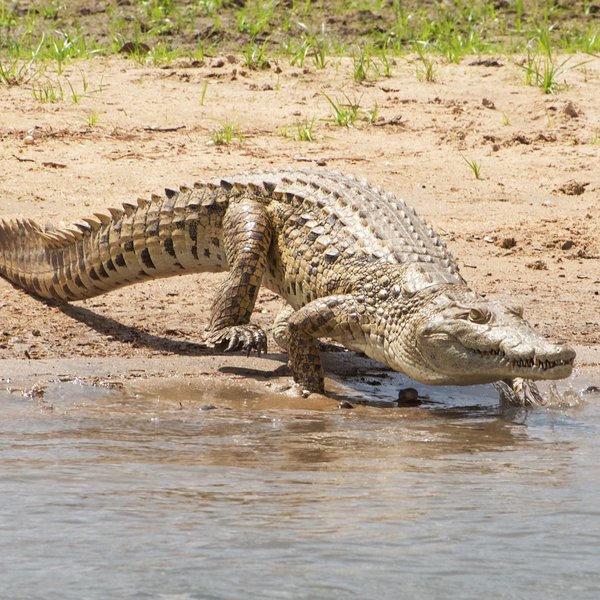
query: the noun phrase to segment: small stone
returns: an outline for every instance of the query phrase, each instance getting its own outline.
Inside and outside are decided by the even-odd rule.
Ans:
[[[531,140],[525,135],[522,133],[518,133],[513,136],[511,141],[514,143],[518,143],[520,144],[527,145],[531,144]]]
[[[354,407],[350,402],[346,401],[340,401],[338,405],[338,408],[341,409],[353,409]]]
[[[149,53],[151,49],[147,44],[133,41],[128,41],[123,44],[119,49],[119,53],[124,54],[135,54],[144,55]]]
[[[199,407],[200,412],[201,411],[205,411],[214,410],[217,408],[215,405],[211,404],[204,404]]]
[[[571,101],[568,101],[563,108],[563,113],[572,118],[576,118],[578,117],[580,113]]]
[[[28,135],[24,137],[23,142],[26,145],[33,145],[35,142],[35,140],[33,136],[32,135]]]
[[[585,188],[589,185],[589,182],[578,182],[574,180],[570,180],[562,185],[558,187],[556,191],[560,192],[566,195],[574,196],[583,194],[585,192]]]
[[[397,401],[399,406],[415,406],[421,403],[418,397],[418,391],[414,388],[404,388],[399,391]]]
[[[561,246],[561,250],[565,250],[565,251],[570,249],[575,245],[573,240],[566,240]]]
[[[502,65],[498,60],[494,59],[479,59],[469,63],[470,66],[497,67],[501,67]],[[497,0],[495,3],[495,8],[503,7],[509,5],[508,0]]]
[[[506,237],[508,238],[503,238],[500,243],[500,247],[504,248],[505,249],[509,249],[514,247],[518,244],[517,243],[514,237]]]
[[[497,109],[496,108],[495,105],[493,101],[487,98],[483,98],[482,101],[482,105],[487,108],[493,110]]]
[[[540,259],[537,260],[526,264],[526,267],[535,270],[547,270],[548,268],[546,262]]]

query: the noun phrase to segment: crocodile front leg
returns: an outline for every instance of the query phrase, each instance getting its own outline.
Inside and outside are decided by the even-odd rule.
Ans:
[[[289,347],[289,321],[296,311],[294,309],[290,304],[284,303],[275,317],[272,326],[272,334],[275,341],[283,350],[288,351]]]
[[[266,266],[267,253],[272,239],[272,232],[268,216],[263,204],[255,200],[248,198],[232,202],[228,208],[223,220],[223,237],[225,241],[225,250],[230,269],[227,277],[219,289],[211,311],[208,340],[210,344],[224,347],[225,351],[245,350],[249,354],[251,350],[257,350],[258,354],[267,350],[267,340],[265,332],[257,326],[249,323]]]
[[[288,341],[289,363],[295,381],[304,391],[324,393],[324,377],[318,342],[318,337],[328,337],[346,343],[350,343],[354,340],[358,341],[364,339],[364,333],[361,327],[361,317],[357,300],[351,295],[335,295],[318,299],[306,305],[294,313],[288,320]]]
[[[289,320],[296,311],[290,304],[284,303],[275,317],[272,327],[272,334],[275,341],[283,350],[287,352],[289,348]],[[330,343],[317,340],[316,344],[319,351],[324,352],[341,352],[346,349],[342,346],[334,343]]]

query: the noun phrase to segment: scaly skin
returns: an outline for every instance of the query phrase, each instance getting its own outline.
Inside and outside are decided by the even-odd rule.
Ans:
[[[30,220],[0,221],[0,275],[39,298],[67,302],[91,297],[143,280],[195,272],[230,271],[213,303],[208,340],[229,350],[266,351],[266,334],[249,321],[261,284],[282,296],[285,304],[275,328],[276,340],[288,350],[294,380],[311,393],[325,391],[317,338],[326,337],[365,354],[424,383],[464,385],[514,379],[559,379],[571,374],[575,353],[569,347],[550,343],[533,330],[518,311],[483,298],[468,287],[442,241],[403,202],[353,178],[324,171],[279,171],[242,175],[183,188],[131,204],[59,230],[43,230]]]

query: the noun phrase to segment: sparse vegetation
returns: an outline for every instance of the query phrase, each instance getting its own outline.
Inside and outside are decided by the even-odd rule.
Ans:
[[[18,56],[8,56],[5,61],[0,52],[0,83],[6,86],[17,85],[27,82],[32,75],[41,47],[41,43],[32,51],[30,60],[24,61]]]
[[[246,47],[244,54],[244,63],[247,68],[259,70],[270,68],[270,64],[266,57],[267,42],[259,44],[252,40]]]
[[[93,128],[97,126],[99,119],[99,115],[97,112],[93,111],[88,114],[87,119],[87,126],[91,128]]]
[[[353,55],[353,75],[354,79],[357,83],[361,83],[367,79],[369,71],[372,69],[372,62],[370,48],[361,47],[356,50]]]
[[[547,95],[566,87],[566,82],[558,80],[569,69],[581,67],[589,61],[585,60],[572,65],[572,56],[565,56],[559,59],[555,56],[555,52],[551,39],[552,28],[538,28],[534,37],[527,46],[527,57],[523,65],[520,65],[525,72],[525,84],[539,87]]]
[[[391,62],[385,47],[379,51],[369,45],[365,45],[354,49],[352,56],[353,62],[353,78],[357,83],[361,83],[372,77],[391,77]]]
[[[469,167],[477,180],[481,179],[481,171],[480,164],[473,159],[469,159],[463,155],[461,153],[461,155],[463,159]]]
[[[210,142],[214,145],[228,145],[235,140],[242,141],[243,137],[239,126],[229,121],[222,124],[212,132],[211,138]]]
[[[387,78],[391,77],[392,73],[391,72],[391,62],[387,52],[384,47],[379,54],[380,66],[377,67],[379,74]]]
[[[52,81],[49,79],[43,82],[33,83],[31,88],[33,96],[38,102],[45,103],[55,103],[64,100],[64,92],[60,80]]]
[[[44,103],[54,103],[70,99],[74,104],[78,104],[82,99],[98,92],[102,91],[102,83],[96,90],[89,90],[87,79],[82,71],[80,71],[81,85],[75,83],[71,77],[59,76],[38,75],[32,83],[31,88],[33,96],[37,101]]]
[[[204,81],[202,87],[200,98],[200,105],[203,106],[205,105],[206,98],[208,87],[208,81]]]
[[[313,142],[315,139],[314,128],[315,122],[315,118],[309,119],[305,118],[302,122],[296,122],[296,140],[299,141]]]
[[[419,43],[414,45],[417,52],[416,69],[417,78],[422,81],[431,82],[435,81],[434,60],[432,56],[425,53],[423,44]]]
[[[360,106],[360,101],[355,99],[351,100],[346,94],[345,97],[346,102],[340,102],[337,98],[333,99],[323,92],[323,95],[332,108],[333,112],[332,122],[336,125],[343,127],[351,127],[359,116]]]
[[[288,3],[267,0],[238,3],[221,0],[132,0],[126,3],[108,3],[100,11],[82,12],[75,10],[84,6],[83,0],[74,0],[67,6],[53,0],[43,0],[35,4],[35,9],[25,10],[9,0],[0,0],[0,85],[9,86],[35,82],[37,96],[52,98],[46,79],[50,70],[60,76],[70,61],[95,55],[122,54],[142,63],[165,65],[182,56],[198,61],[224,53],[240,54],[245,68],[266,69],[285,56],[293,66],[324,68],[337,56],[351,56],[353,60],[352,78],[359,83],[378,77],[389,77],[395,58],[417,53],[416,74],[423,81],[434,81],[436,61],[460,62],[465,55],[493,53],[526,55],[522,66],[527,84],[537,86],[545,93],[557,92],[564,85],[564,73],[582,65],[569,57],[576,52],[600,54],[600,36],[596,12],[591,3],[517,0],[506,5],[489,0],[469,2],[439,2],[435,0],[395,0],[385,3],[378,0],[343,3],[315,3],[305,0]],[[200,18],[204,24],[201,33],[197,31]]]
[[[27,82],[29,80],[31,73],[31,68],[34,62],[34,59],[28,63],[24,63],[18,59],[12,59],[14,60],[6,61],[0,60],[0,83],[6,87]]]
[[[367,109],[364,111],[365,117],[365,121],[370,124],[376,123],[379,119],[379,107],[376,103],[371,109]]]
[[[197,53],[199,44],[201,55],[235,51],[253,44],[259,49],[268,37],[271,51],[278,55],[287,54],[295,64],[302,65],[310,57],[316,67],[325,67],[327,55],[356,55],[357,78],[368,74],[376,57],[379,71],[385,70],[388,54],[402,55],[413,50],[415,43],[426,44],[428,52],[442,56],[451,62],[458,62],[466,54],[499,52],[503,53],[526,52],[530,40],[535,39],[539,31],[546,31],[555,52],[600,52],[600,37],[591,2],[560,3],[556,0],[541,2],[519,0],[505,5],[489,0],[443,3],[432,0],[395,0],[386,3],[376,0],[332,4],[301,1],[286,3],[268,0],[239,3],[216,0],[132,0],[126,3],[107,3],[106,9],[83,16],[76,10],[85,3],[81,0],[74,0],[67,6],[51,0],[37,2],[34,10],[24,10],[10,0],[0,0],[0,36],[3,55],[28,60],[42,39],[38,60],[53,60],[60,73],[68,60],[96,53],[116,53],[126,42],[149,47],[151,60]],[[199,38],[195,29],[200,18],[212,24]]]
[[[322,93],[325,98],[331,107],[333,112],[330,121],[336,125],[342,127],[350,127],[359,119],[367,123],[372,124],[376,123],[379,119],[379,107],[376,103],[373,107],[365,109],[361,107],[360,100],[356,98],[352,99],[344,94],[344,101],[332,98],[326,94]]]
[[[302,33],[300,44],[290,43],[287,50],[291,54],[290,63],[293,65],[304,66],[307,57],[311,57],[315,66],[322,69],[326,67],[327,61],[326,57],[327,49],[327,39],[324,34],[316,35],[310,35],[306,33]]]

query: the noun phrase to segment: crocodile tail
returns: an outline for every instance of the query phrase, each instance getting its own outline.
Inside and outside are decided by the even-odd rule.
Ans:
[[[0,275],[18,287],[46,300],[70,301],[88,298],[144,280],[210,269],[198,259],[199,208],[202,195],[189,188],[183,188],[175,193],[168,189],[164,196],[153,195],[150,200],[139,199],[136,205],[126,204],[119,208],[108,209],[108,214],[100,213],[62,228],[42,227],[29,219],[0,220]]]
[[[43,253],[43,245],[42,241],[44,234],[43,230],[35,221],[28,219],[17,219],[13,220],[0,220],[0,275],[15,285],[33,293],[39,285],[38,277],[41,264],[40,259]]]

